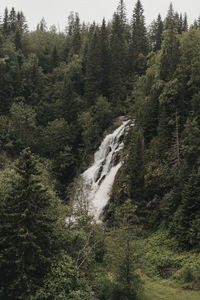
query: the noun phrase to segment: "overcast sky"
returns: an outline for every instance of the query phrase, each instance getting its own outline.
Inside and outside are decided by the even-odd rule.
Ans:
[[[86,22],[86,23],[95,21],[100,24],[104,16],[107,21],[111,19],[113,14],[118,6],[119,0],[0,0],[0,15],[2,15],[6,6],[7,6],[9,10],[14,6],[17,11],[22,10],[28,22],[29,28],[30,30],[34,30],[39,22],[44,17],[48,26],[55,24],[62,32],[67,24],[67,18],[71,11],[78,12],[81,20]],[[158,13],[161,13],[162,17],[165,17],[171,0],[141,0],[143,5],[146,24],[149,25],[153,19],[157,18]],[[187,12],[189,24],[200,16],[200,0],[174,0],[172,1],[175,11],[182,13]],[[136,0],[125,0],[127,10],[127,14],[130,19]]]

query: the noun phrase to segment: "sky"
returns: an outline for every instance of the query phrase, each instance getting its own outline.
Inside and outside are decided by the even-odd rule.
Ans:
[[[81,20],[81,22],[90,23],[94,21],[101,23],[104,16],[107,21],[112,19],[113,14],[118,6],[119,0],[0,0],[0,15],[2,15],[6,6],[10,10],[13,6],[16,11],[23,11],[29,26],[29,30],[35,30],[37,25],[44,16],[48,27],[54,24],[61,31],[63,31],[67,24],[67,18],[71,12],[78,12]],[[161,13],[163,19],[166,15],[167,11],[170,4],[170,0],[141,0],[144,10],[146,25],[149,25],[153,20],[157,18],[158,13]],[[187,12],[189,25],[200,16],[200,0],[173,0],[172,2],[175,11],[182,13]],[[136,0],[124,0],[126,6],[128,19],[130,19],[136,2]]]

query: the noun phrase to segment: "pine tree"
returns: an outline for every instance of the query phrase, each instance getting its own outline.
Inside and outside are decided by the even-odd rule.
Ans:
[[[171,29],[173,28],[177,28],[176,24],[177,26],[176,21],[175,14],[172,2],[171,2],[168,10],[166,19],[165,20],[165,30]]]
[[[174,71],[175,71],[178,64],[180,55],[179,52],[179,40],[177,31],[175,27],[170,27],[168,31],[167,29],[164,34],[164,39],[162,45],[160,63],[160,78],[163,80],[167,81],[173,78]]]
[[[138,0],[136,4],[133,12],[132,23],[132,32],[130,50],[129,59],[130,71],[133,72],[137,72],[140,68],[139,64],[138,66],[139,61],[139,55],[146,56],[148,52],[148,48],[147,33],[145,25],[145,19],[143,13],[144,11],[141,3],[140,0]]]
[[[17,15],[17,27],[21,34],[22,33],[23,33],[27,31],[28,30],[28,26],[26,22],[25,16],[24,16],[23,12],[18,12]]]
[[[54,233],[56,218],[56,213],[54,197],[42,183],[35,156],[30,152],[29,147],[22,152],[16,165],[16,175],[14,180],[11,184],[11,188],[5,195],[0,193],[1,197],[5,197],[4,204],[4,208],[1,212],[0,234],[1,238],[0,243],[0,299],[30,299],[37,289],[42,283],[44,277],[48,271],[56,242],[56,238]]]
[[[67,31],[66,44],[65,51],[67,54],[67,59],[69,60],[76,54],[80,54],[81,44],[81,30],[80,19],[78,13],[74,14],[72,11],[68,18],[68,25],[66,31]]]
[[[111,53],[110,76],[110,97],[115,104],[116,107],[117,102],[119,103],[121,99],[125,98],[125,85],[126,65],[127,53],[127,49],[126,45],[127,45],[125,30],[124,26],[122,22],[121,17],[119,14],[115,13],[113,17],[111,33],[110,46]]]
[[[161,49],[162,39],[163,41],[163,36],[164,26],[162,20],[161,15],[159,14],[156,21],[153,22],[151,26],[150,35],[151,46],[153,51],[156,51]]]
[[[6,35],[10,32],[10,26],[9,17],[8,8],[6,7],[4,12],[3,23],[3,34]]]
[[[126,25],[127,21],[126,13],[126,9],[125,5],[124,0],[120,0],[119,3],[118,7],[117,8],[117,14],[120,16],[122,24],[125,25]]]
[[[180,14],[178,22],[178,33],[181,34],[183,29],[183,19],[182,14]]]
[[[79,54],[81,46],[81,35],[80,20],[79,16],[76,12],[74,26],[73,30],[72,43],[73,54]]]
[[[13,32],[17,31],[16,30],[17,17],[16,12],[13,6],[12,8],[9,15],[10,26],[10,30]]]
[[[95,100],[98,95],[100,95],[101,91],[101,85],[102,71],[101,58],[100,37],[100,31],[98,26],[93,25],[90,29],[90,34],[88,46],[87,59],[86,64],[85,85],[85,95],[87,99],[88,103],[92,104]]]
[[[105,19],[103,19],[101,28],[100,29],[100,44],[101,66],[102,70],[101,77],[101,94],[106,97],[109,97],[109,82],[110,64],[110,50],[109,43],[108,28],[107,30]]]
[[[186,32],[188,31],[188,26],[187,15],[185,12],[183,22],[183,26],[182,30]]]

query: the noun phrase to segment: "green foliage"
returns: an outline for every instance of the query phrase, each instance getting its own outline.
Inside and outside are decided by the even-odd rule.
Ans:
[[[42,182],[35,158],[32,154],[29,149],[25,149],[21,154],[15,168],[15,177],[10,173],[11,176],[9,186],[5,191],[4,184],[1,188],[1,204],[3,200],[3,208],[1,211],[1,219],[0,230],[2,238],[0,244],[0,255],[1,261],[0,266],[1,272],[1,290],[0,288],[1,297],[9,299],[20,299],[29,298],[34,294],[41,283],[50,265],[51,259],[54,253],[58,238],[55,233],[57,218],[57,200],[55,194],[49,189],[45,188]]]
[[[193,289],[198,288],[199,284],[200,276],[200,264],[199,257],[198,253],[191,253],[184,261],[184,263],[182,267],[179,271],[174,274],[173,278],[174,280],[179,282],[183,288],[188,289]]]
[[[142,261],[141,266],[145,273],[151,277],[160,277],[162,270],[166,268],[172,267],[177,269],[181,268],[184,263],[185,258],[187,257],[186,253],[179,252],[178,244],[175,238],[170,238],[169,233],[165,231],[159,230],[151,235],[143,241],[141,245],[141,249]]]
[[[7,117],[3,115],[1,115],[0,118],[0,147],[2,150],[4,146],[9,140],[9,121]]]
[[[78,14],[70,14],[65,34],[57,31],[54,25],[49,31],[43,18],[35,31],[28,32],[25,18],[22,12],[6,9],[0,25],[0,175],[1,186],[0,191],[0,230],[1,234],[0,261],[1,274],[0,299],[30,299],[34,297],[44,299],[92,299],[91,286],[101,299],[138,299],[142,288],[137,272],[137,242],[132,240],[140,233],[142,226],[154,230],[160,225],[169,230],[169,234],[159,232],[146,240],[143,253],[148,274],[158,275],[161,269],[168,266],[180,267],[176,279],[192,286],[199,274],[198,266],[189,261],[183,266],[185,259],[184,255],[177,254],[177,247],[199,249],[199,150],[200,108],[199,104],[200,74],[200,34],[198,21],[188,31],[187,16],[175,13],[171,4],[164,22],[159,15],[147,34],[143,8],[140,1],[136,1],[131,22],[127,21],[124,1],[120,1],[110,23],[86,25],[81,23]],[[74,178],[89,162],[103,135],[116,117],[123,113],[135,120],[134,129],[130,129],[126,139],[124,151],[121,157],[124,163],[116,178],[106,216],[107,225],[116,227],[106,237],[107,253],[103,234],[89,214],[87,195],[84,196],[75,215],[76,223],[65,224],[66,213],[71,218],[71,207],[64,208],[52,190],[56,188],[56,194],[68,201],[72,192],[70,184]],[[12,162],[16,159],[20,159],[15,168]],[[19,151],[29,146],[35,155],[28,150]],[[74,194],[74,200],[81,199]],[[171,234],[176,240],[169,238]],[[81,193],[78,183],[77,190]]]
[[[144,56],[147,55],[148,51],[148,47],[147,34],[145,24],[145,19],[143,13],[144,11],[141,3],[140,0],[138,0],[135,5],[133,13],[132,22],[131,20],[132,25],[131,44],[130,50],[131,50],[130,56],[133,61],[132,66],[132,72],[137,72],[141,75],[145,70],[145,64],[143,68],[142,68],[140,63],[139,62],[140,55],[143,54]],[[141,72],[140,70],[141,67]]]
[[[14,102],[11,107],[10,109],[12,134],[16,137],[16,142],[23,148],[27,147],[28,146],[32,146],[36,143],[35,139],[36,123],[36,114],[33,108],[29,105],[24,104],[23,100],[19,99],[19,101]]]
[[[84,276],[80,270],[76,266],[72,260],[69,256],[65,254],[61,254],[56,261],[52,263],[51,268],[49,272],[44,281],[43,287],[38,291],[36,295],[33,299],[40,299],[42,300],[47,299],[52,300],[56,299],[69,300],[86,300],[90,298],[90,290],[87,282]]]
[[[128,200],[118,210],[115,217],[115,226],[117,226],[117,229],[111,230],[107,238],[107,251],[104,259],[104,263],[106,266],[106,272],[107,276],[100,283],[98,288],[99,290],[99,295],[100,299],[128,299],[142,299],[142,290],[143,292],[142,282],[139,276],[136,271],[139,263],[137,254],[138,254],[137,242],[135,240],[136,235],[138,230],[137,225],[131,226],[132,222],[135,222],[134,217],[134,208]]]

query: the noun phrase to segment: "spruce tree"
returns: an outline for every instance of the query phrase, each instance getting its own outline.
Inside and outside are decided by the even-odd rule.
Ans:
[[[183,29],[183,19],[182,14],[180,14],[178,22],[178,33],[181,34]]]
[[[138,66],[139,60],[139,56],[141,55],[146,56],[148,52],[148,48],[147,33],[145,23],[145,19],[143,13],[144,11],[141,3],[140,0],[138,0],[135,6],[133,13],[132,22],[131,27],[132,25],[132,33],[129,58],[130,71],[133,72],[137,72],[140,68],[139,64]]]
[[[106,97],[109,97],[109,82],[110,64],[110,54],[109,39],[108,28],[107,30],[105,19],[103,19],[101,28],[100,29],[100,51],[101,59],[100,57],[101,62],[101,66],[102,70],[101,75],[101,94]]]
[[[17,31],[16,30],[17,17],[16,12],[13,6],[12,8],[9,15],[10,26],[10,30],[13,32]]]
[[[172,79],[174,73],[178,64],[180,55],[179,52],[179,40],[177,31],[175,27],[170,27],[168,31],[167,29],[164,34],[164,39],[162,45],[160,63],[160,78],[163,80],[167,81],[171,79]]]
[[[0,299],[6,299],[10,300],[19,299],[31,299],[31,297],[42,283],[44,277],[48,271],[53,253],[56,240],[54,233],[56,218],[56,213],[54,197],[48,189],[42,184],[41,175],[37,167],[36,157],[31,152],[29,147],[22,152],[16,165],[16,174],[15,178],[11,184],[10,190],[4,195],[1,189],[0,197],[4,199],[4,207],[1,211],[0,236]]]
[[[151,26],[150,34],[150,38],[151,46],[153,51],[156,51],[161,49],[162,40],[163,38],[163,34],[164,28],[162,20],[161,15],[159,14],[156,21],[153,22]]]
[[[119,14],[115,13],[113,17],[113,18],[110,43],[111,57],[110,83],[110,97],[115,104],[119,104],[121,99],[122,100],[125,96],[125,82],[126,68],[127,50],[127,46],[126,48],[127,43],[124,24],[122,22],[121,17]]]
[[[185,12],[183,22],[183,26],[182,30],[187,32],[188,30],[188,26],[187,15]]]
[[[123,25],[125,25],[127,21],[126,14],[126,9],[125,5],[124,0],[120,0],[117,8],[117,13],[120,17]]]
[[[90,29],[90,35],[88,45],[87,59],[86,64],[85,85],[85,95],[87,100],[89,104],[93,104],[97,96],[100,95],[101,91],[101,85],[102,71],[101,58],[100,37],[100,31],[98,26],[92,25]]]
[[[171,29],[176,27],[176,21],[174,9],[172,3],[173,2],[171,2],[168,10],[166,19],[165,20],[165,30]]]
[[[4,12],[3,23],[3,34],[6,35],[10,32],[10,26],[9,17],[8,8],[6,7]]]
[[[23,13],[24,12],[18,12],[17,15],[17,27],[21,34],[22,33],[23,33],[27,31],[28,30],[28,26],[26,22],[26,19]]]

